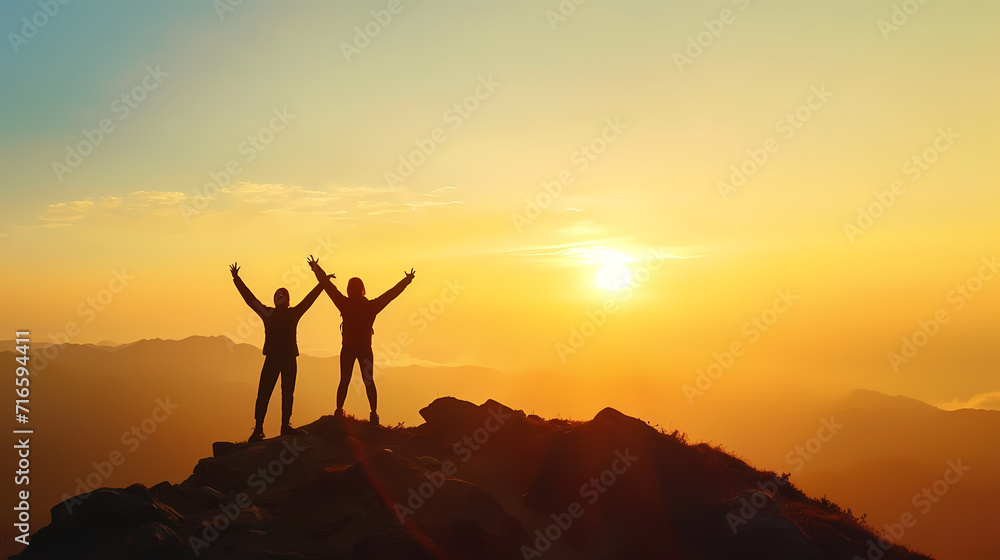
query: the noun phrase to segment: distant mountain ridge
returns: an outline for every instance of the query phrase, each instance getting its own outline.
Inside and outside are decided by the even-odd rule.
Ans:
[[[756,448],[755,460],[770,467],[788,469],[803,490],[823,493],[838,503],[868,515],[869,522],[884,531],[896,528],[905,542],[940,557],[961,560],[988,560],[1000,557],[1000,543],[992,535],[996,520],[995,505],[1000,499],[1000,448],[990,442],[1000,441],[1000,411],[968,409],[946,411],[911,398],[885,395],[874,391],[858,390],[805,416],[778,416],[788,426],[762,428],[769,451],[763,449],[761,443],[732,438],[726,443],[742,450]],[[826,443],[797,455],[799,470],[779,458],[812,441],[817,420],[832,418],[844,427]],[[914,523],[903,532],[897,529],[904,518]],[[779,460],[765,461],[768,456]]]
[[[104,486],[125,486],[136,481],[150,486],[164,479],[178,480],[215,440],[245,438],[252,427],[252,405],[261,362],[260,348],[247,344],[231,344],[226,338],[194,336],[181,341],[150,339],[113,347],[66,344],[48,367],[31,380],[36,399],[32,411],[39,443],[33,492],[36,521],[47,522],[46,509],[74,491],[112,451],[126,451],[126,462],[105,477],[92,476]],[[902,513],[914,510],[912,495],[941,477],[948,462],[961,458],[973,468],[902,540],[938,557],[971,560],[1000,557],[1000,549],[991,537],[992,505],[1000,500],[1000,458],[990,442],[1000,438],[1000,412],[979,410],[944,411],[906,397],[891,397],[870,391],[858,391],[841,400],[820,403],[792,412],[782,410],[779,402],[764,416],[758,403],[727,411],[727,417],[741,418],[732,431],[716,430],[711,438],[766,469],[791,471],[796,485],[813,495],[824,495],[859,514],[866,513],[874,527],[897,521]],[[394,424],[402,418],[412,425],[416,409],[442,395],[455,394],[469,400],[519,402],[516,391],[506,394],[500,389],[516,382],[516,376],[477,366],[431,368],[412,366],[380,370],[379,385],[386,388],[382,401],[383,418]],[[316,418],[332,410],[338,370],[337,359],[301,356],[294,422],[301,418]],[[846,427],[798,472],[781,458],[813,436],[820,420],[832,416]],[[157,400],[171,397],[181,408],[134,451],[122,441],[122,434],[148,417]],[[681,416],[686,410],[664,409],[653,418],[686,429],[695,427],[694,418]],[[349,412],[367,405],[358,378],[347,400]],[[278,398],[274,395],[266,432],[276,434]],[[718,413],[701,404],[697,412],[709,416]],[[533,386],[538,378],[520,380]],[[8,545],[0,555],[16,550]]]

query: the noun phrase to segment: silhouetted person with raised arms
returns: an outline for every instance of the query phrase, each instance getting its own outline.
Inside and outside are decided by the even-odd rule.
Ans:
[[[340,356],[341,378],[337,393],[337,408],[334,416],[343,416],[343,408],[353,372],[354,361],[359,363],[371,410],[370,423],[379,424],[377,409],[377,393],[374,381],[374,368],[372,344],[373,326],[376,316],[380,312],[408,286],[415,276],[413,269],[392,288],[376,298],[370,300],[365,297],[366,292],[362,280],[356,277],[349,279],[347,287],[347,296],[343,295],[330,281],[318,262],[310,257],[309,263],[318,280],[341,313],[343,320],[341,325],[343,344]]]
[[[282,287],[274,292],[274,307],[267,307],[258,300],[239,276],[239,266],[235,263],[229,267],[234,283],[247,305],[261,317],[265,328],[265,342],[263,348],[265,359],[262,367],[255,407],[255,428],[248,441],[252,443],[264,439],[263,425],[269,401],[278,378],[281,377],[282,422],[280,435],[290,435],[302,432],[290,426],[294,389],[297,371],[297,356],[299,355],[296,338],[297,324],[304,313],[309,309],[323,289],[323,283],[318,283],[299,304],[293,307],[289,306],[290,295],[287,289]]]

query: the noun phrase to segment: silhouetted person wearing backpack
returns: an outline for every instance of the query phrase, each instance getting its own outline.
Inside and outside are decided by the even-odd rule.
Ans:
[[[263,305],[254,295],[239,276],[239,267],[235,262],[230,268],[234,283],[246,303],[262,319],[265,329],[265,340],[263,351],[265,358],[261,373],[255,407],[255,428],[248,441],[252,443],[264,439],[263,424],[270,398],[280,375],[281,381],[282,417],[281,435],[297,434],[302,432],[290,426],[294,389],[297,371],[297,356],[299,355],[296,338],[296,331],[299,320],[315,301],[323,288],[323,283],[317,284],[299,304],[293,307],[289,306],[289,291],[282,287],[274,292],[274,308]]]
[[[329,279],[316,260],[310,260],[309,263],[317,278],[340,312],[343,319],[341,326],[343,343],[340,359],[341,377],[337,393],[337,409],[334,416],[343,416],[343,409],[352,375],[355,360],[359,363],[371,410],[370,423],[379,424],[377,409],[377,392],[374,380],[374,366],[372,345],[373,325],[377,314],[382,310],[408,286],[415,276],[413,269],[393,287],[378,297],[370,300],[365,297],[366,292],[362,280],[356,277],[349,279],[347,287],[347,296],[343,295]]]

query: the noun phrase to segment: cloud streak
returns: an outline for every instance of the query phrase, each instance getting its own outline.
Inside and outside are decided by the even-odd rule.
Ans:
[[[48,227],[67,227],[81,222],[91,217],[140,213],[156,215],[169,215],[176,212],[176,206],[185,199],[185,195],[179,192],[161,191],[136,191],[123,196],[104,196],[48,205],[39,218]]]
[[[358,220],[373,219],[380,215],[418,211],[423,209],[464,204],[454,197],[456,187],[446,187],[426,193],[419,193],[403,188],[379,188],[347,186],[331,187],[322,191],[295,185],[239,182],[221,189],[218,202],[220,210],[248,210],[259,213],[294,212],[322,213],[339,220]],[[136,191],[123,196],[102,196],[48,205],[39,218],[47,227],[69,227],[97,217],[140,215],[170,216],[180,214],[179,206],[190,199],[184,193],[172,191]]]
[[[1000,391],[996,392],[992,392],[976,394],[966,401],[955,399],[938,407],[950,411],[962,409],[973,409],[1000,410]]]
[[[568,265],[601,263],[606,264],[612,262],[620,264],[627,264],[639,261],[649,251],[651,247],[636,245],[631,239],[600,239],[571,243],[527,247],[507,252],[508,256],[533,260],[540,262]],[[697,258],[704,255],[682,255],[671,253],[666,255],[662,258],[679,259]]]

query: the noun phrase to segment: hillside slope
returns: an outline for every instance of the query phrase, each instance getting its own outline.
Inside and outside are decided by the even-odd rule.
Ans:
[[[634,558],[839,560],[868,555],[877,538],[835,504],[808,499],[785,478],[755,469],[710,445],[687,445],[682,436],[664,433],[608,407],[586,423],[541,419],[490,401],[479,406],[449,397],[438,399],[420,412],[426,423],[414,428],[379,428],[348,418],[323,417],[305,427],[309,434],[272,438],[252,445],[216,444],[213,457],[200,460],[190,477],[180,484],[134,485],[124,489],[101,489],[52,508],[53,524],[38,531],[18,560],[80,558],[152,559],[377,558],[553,558]],[[924,556],[894,546],[881,556],[885,560],[927,560]]]
[[[234,344],[224,337],[192,337],[182,340],[144,340],[113,348],[70,344],[62,345],[46,359],[41,342],[31,347],[32,381],[31,426],[36,436],[32,443],[32,519],[40,525],[50,523],[47,509],[65,497],[101,486],[126,486],[137,481],[150,486],[164,479],[181,480],[217,439],[247,438],[254,426],[253,408],[263,357],[259,348],[246,344]],[[431,367],[411,366],[379,368],[380,408],[386,422],[419,422],[418,410],[447,389],[470,399],[482,400],[498,394],[469,386],[473,383],[500,385],[498,371],[476,367]],[[339,375],[339,359],[301,356],[299,366],[293,422],[296,426],[333,410]],[[356,375],[348,399],[347,410],[367,407],[361,375]],[[265,427],[266,433],[277,434],[280,417],[280,390],[275,389]],[[18,552],[23,546],[11,541],[0,543],[0,557]],[[113,469],[97,468],[118,452],[126,459]],[[5,477],[0,488],[7,495],[15,495],[14,477]],[[160,402],[176,407],[163,422],[161,409]],[[0,350],[0,359],[13,364],[15,354]],[[138,436],[130,434],[134,426],[142,429]],[[16,443],[8,432],[9,445]]]

